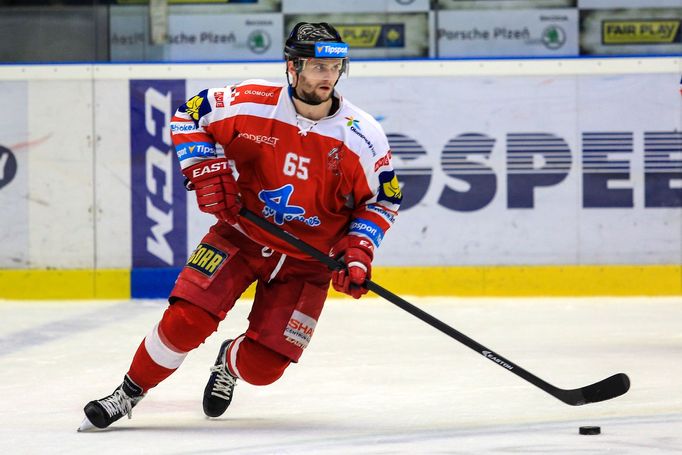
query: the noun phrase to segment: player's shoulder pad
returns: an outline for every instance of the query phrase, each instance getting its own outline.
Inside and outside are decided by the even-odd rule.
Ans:
[[[276,105],[283,91],[284,85],[280,83],[275,83],[260,79],[250,79],[235,85],[231,88],[231,105],[235,105],[243,103],[251,103],[271,105]]]
[[[388,151],[390,147],[385,133],[382,127],[373,116],[344,99],[344,110],[342,113],[346,120],[346,124],[354,134],[360,138],[364,150],[369,151],[367,158],[374,158],[384,156]]]

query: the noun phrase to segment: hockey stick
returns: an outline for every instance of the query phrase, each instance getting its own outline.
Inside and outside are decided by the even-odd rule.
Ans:
[[[567,404],[575,406],[608,400],[623,395],[629,390],[630,381],[627,375],[623,373],[619,373],[587,386],[575,389],[562,389],[550,384],[453,328],[379,285],[368,279],[363,286],[428,324],[446,334],[499,365]],[[262,218],[246,208],[242,208],[240,213],[243,217],[264,230],[288,243],[326,265],[332,270],[338,270],[344,267],[342,263],[328,256],[314,247],[301,240]]]

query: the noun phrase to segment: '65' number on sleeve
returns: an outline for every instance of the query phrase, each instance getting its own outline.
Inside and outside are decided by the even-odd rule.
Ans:
[[[283,171],[285,175],[290,176],[295,176],[303,180],[308,180],[308,169],[307,167],[310,161],[310,158],[299,156],[292,152],[288,152],[285,158]]]

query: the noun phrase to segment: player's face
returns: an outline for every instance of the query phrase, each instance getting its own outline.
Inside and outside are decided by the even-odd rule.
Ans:
[[[332,95],[334,87],[340,76],[343,68],[343,63],[342,59],[307,59],[303,61],[303,66],[298,76],[298,80],[295,88],[298,96],[304,100],[310,100],[316,103],[324,102],[330,99]]]

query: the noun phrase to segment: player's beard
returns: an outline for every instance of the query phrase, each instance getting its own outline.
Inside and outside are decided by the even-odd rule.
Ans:
[[[332,88],[326,96],[321,96],[316,93],[316,89],[318,86],[308,82],[304,79],[299,79],[299,82],[295,88],[297,97],[302,101],[308,104],[313,105],[318,105],[323,103],[327,101],[333,96],[333,84],[318,84],[321,85],[328,85]],[[306,90],[307,87],[310,90]]]

